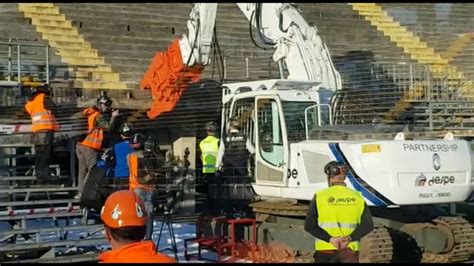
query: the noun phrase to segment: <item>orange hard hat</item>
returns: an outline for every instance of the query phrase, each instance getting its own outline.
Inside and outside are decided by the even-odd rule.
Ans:
[[[143,202],[140,197],[132,191],[128,190],[121,190],[113,193],[107,198],[103,207],[101,211],[101,218],[105,225],[111,228],[117,228],[133,226],[145,226],[147,219],[147,215],[145,207]]]

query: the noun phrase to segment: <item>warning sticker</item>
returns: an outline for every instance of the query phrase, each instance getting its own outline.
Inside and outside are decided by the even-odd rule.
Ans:
[[[364,144],[366,145],[362,145],[361,148],[362,153],[376,153],[381,152],[380,144]]]

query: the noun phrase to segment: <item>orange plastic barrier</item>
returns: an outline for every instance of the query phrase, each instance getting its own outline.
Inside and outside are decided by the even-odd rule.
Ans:
[[[153,59],[152,62],[140,83],[140,89],[149,89],[152,93],[153,102],[150,109],[147,113],[148,117],[151,119],[158,117],[162,113],[172,111],[178,102],[182,94],[190,83],[198,81],[205,66],[199,65],[195,65],[190,67],[183,63],[179,43],[179,39],[175,39],[168,48],[167,52],[158,52]]]

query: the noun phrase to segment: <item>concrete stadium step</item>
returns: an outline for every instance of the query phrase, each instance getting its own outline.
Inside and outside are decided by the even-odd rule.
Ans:
[[[86,72],[80,71],[76,71],[75,73],[75,77],[86,78],[92,81],[100,81],[117,82],[121,80],[120,78],[120,74],[118,73],[108,72],[104,72],[90,71]]]
[[[132,51],[112,50],[108,50],[100,53],[100,54],[106,58],[112,57],[113,58],[131,58],[150,59],[150,61],[154,56],[158,50],[154,51]]]
[[[116,16],[121,18],[120,23],[144,24],[146,25],[150,24],[161,25],[182,25],[183,21],[187,21],[188,16],[178,15],[169,12],[158,15],[151,15],[151,16],[140,14],[114,13],[106,11],[102,12],[93,12],[82,10],[66,10],[63,12],[70,17],[72,21],[85,21],[85,23],[92,20],[99,21],[105,23],[114,23],[114,19],[109,16]],[[217,23],[234,23],[238,20],[248,23],[244,15],[239,14],[236,16],[228,15],[221,17],[217,17]],[[145,20],[144,17],[149,18]]]
[[[87,35],[87,40],[93,43],[112,43],[116,44],[119,43],[123,45],[125,44],[129,45],[136,44],[136,36],[131,36],[123,35],[119,36],[111,35],[107,36],[101,35]],[[257,49],[250,41],[249,37],[243,35],[241,36],[233,36],[232,39],[224,38],[219,41],[221,48],[226,46],[233,47],[235,50],[235,45],[238,45],[240,47],[252,47],[253,49]],[[166,43],[166,47],[175,39],[168,36],[161,36],[159,37],[150,37],[140,38],[140,45],[156,45],[157,42],[164,44]]]
[[[114,21],[113,17],[119,17],[122,24],[129,21],[133,21],[135,23],[143,23],[150,24],[148,23],[163,24],[164,19],[168,23],[172,22],[176,22],[177,25],[180,20],[182,22],[187,20],[189,16],[187,15],[180,15],[173,12],[164,12],[161,14],[149,15],[151,14],[131,14],[119,12],[101,11],[96,11],[77,9],[68,9],[61,6],[62,13],[67,15],[73,21],[85,21],[94,20],[98,21],[109,22]]]
[[[143,73],[121,73],[120,77],[123,82],[132,81],[138,84],[141,80],[142,79],[145,72],[141,72]]]
[[[77,49],[92,50],[91,44],[87,42],[78,42],[60,41],[49,41],[49,44],[53,47],[66,47],[72,49]]]
[[[111,72],[112,70],[111,66],[110,65],[106,65],[102,64],[104,65],[83,66],[71,66],[71,69],[75,70],[73,71],[86,72],[99,72],[97,73],[104,72]]]
[[[125,36],[145,38],[158,37],[165,37],[170,38],[171,41],[174,38],[180,38],[182,34],[172,33],[172,27],[138,27],[127,25],[123,25],[119,27],[115,24],[110,24],[116,28],[103,28],[101,25],[100,28],[94,28],[93,25],[88,24],[83,26],[80,30],[81,34],[85,36],[96,35],[103,35],[118,36],[123,35]]]
[[[32,17],[31,19],[31,23],[36,26],[42,26],[46,27],[46,26],[50,27],[54,27],[69,28],[73,26],[71,21],[57,20],[49,20],[44,18],[40,18]]]
[[[31,3],[28,5],[39,7],[53,7],[56,6],[52,3]]]
[[[42,33],[42,38],[51,41],[61,42],[80,43],[84,43],[86,42],[82,36],[74,35],[67,35],[51,33]]]
[[[16,14],[2,14],[2,16],[0,16],[0,23],[2,23],[4,25],[8,23],[9,24],[18,24],[20,25],[28,21],[28,19],[24,17],[17,17]]]
[[[110,11],[117,13],[121,13],[144,14],[148,15],[151,13],[156,14],[160,14],[165,12],[169,10],[172,10],[178,14],[182,14],[183,16],[187,16],[191,12],[192,4],[180,3],[175,3],[172,5],[169,3],[157,3],[151,6],[146,6],[138,3],[134,4],[130,3],[122,5],[118,3],[114,3],[114,5],[98,3],[88,3],[87,5],[83,4],[76,3],[70,4],[72,3],[64,4],[60,3],[58,5],[61,10],[78,10],[76,9],[95,11],[105,12]],[[178,6],[180,8],[175,8]]]
[[[382,8],[379,6],[375,4],[361,3],[349,3],[349,5],[351,5],[353,9],[360,11],[373,12],[382,12]]]
[[[48,14],[58,15],[60,14],[58,9],[57,9],[53,6],[38,6],[30,4],[28,5],[19,5],[19,9],[20,11],[33,13]]]
[[[75,28],[69,27],[62,26],[64,27],[51,26],[47,25],[48,26],[36,25],[36,30],[44,34],[45,33],[61,35],[79,35],[79,31]]]
[[[124,83],[120,82],[109,82],[91,81],[81,80],[77,80],[73,83],[75,87],[79,87],[85,89],[103,89],[122,90],[126,90],[128,89],[126,85]]]
[[[58,54],[64,57],[88,57],[90,58],[99,57],[98,50],[96,49],[75,49],[73,48],[69,49],[66,47],[61,47],[63,48],[59,49]]]
[[[61,61],[69,64],[70,65],[91,65],[89,66],[104,65],[105,63],[104,58],[102,57],[94,58],[96,57],[88,57],[90,58],[84,57],[63,57],[62,56]]]
[[[128,72],[135,73],[140,73],[144,74],[147,70],[148,68],[148,64],[144,65],[143,64],[137,65],[115,65],[113,59],[109,59],[109,63],[110,61],[114,66],[114,70],[120,73]]]
[[[64,14],[45,14],[38,12],[22,12],[28,17],[42,20],[57,21],[62,21],[62,22],[66,21],[66,18]]]
[[[91,4],[93,5],[85,6],[81,7],[80,10],[69,7],[63,5],[60,7],[65,13],[69,12],[76,15],[81,14],[85,14],[90,13],[99,14],[108,13],[112,16],[118,16],[120,15],[126,19],[139,19],[145,17],[152,19],[161,16],[166,16],[170,15],[169,9],[158,7],[162,4],[159,4],[155,11],[151,12],[150,13],[150,9],[139,9],[133,7],[126,8],[114,7],[108,7],[97,5]],[[185,20],[189,17],[189,13],[192,11],[192,7],[190,4],[188,7],[180,3],[181,8],[176,8],[176,5],[172,8],[174,16],[178,16],[184,18]],[[218,8],[218,13],[225,13],[229,17],[235,17],[240,18],[244,16],[238,7],[236,6],[229,12],[223,10],[219,10],[223,7]]]

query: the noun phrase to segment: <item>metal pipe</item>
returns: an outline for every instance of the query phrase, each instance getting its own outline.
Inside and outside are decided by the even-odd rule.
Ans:
[[[11,44],[12,39],[10,37],[8,47],[8,76],[7,80],[10,81],[11,81],[12,64],[12,42]]]
[[[425,70],[427,83],[426,89],[427,87],[427,92],[425,97],[427,101],[431,101],[432,100],[431,91],[431,84],[429,68],[428,66],[425,66]],[[431,114],[431,109],[430,111],[430,116]]]
[[[283,65],[282,60],[281,58],[278,62],[279,70],[280,74],[280,78],[283,79],[284,79]]]
[[[19,87],[20,93],[21,96],[21,86],[22,88],[21,81],[21,45],[19,44],[17,44],[17,73]]]
[[[249,58],[247,57],[245,58],[246,66],[246,77],[247,79],[250,78],[249,71]]]
[[[49,76],[49,71],[50,73],[49,68],[49,46],[46,46],[46,84],[50,85],[48,84],[50,83]]]
[[[226,59],[227,57],[226,55],[223,59],[224,69],[224,78],[222,79],[226,80],[227,78],[227,66],[226,61],[227,63]]]
[[[410,78],[409,76],[410,80],[410,86],[412,89],[414,84],[413,81],[413,65],[411,64],[409,65],[410,69]]]
[[[432,103],[431,101],[428,103],[429,107],[429,130],[433,130],[433,112]]]

